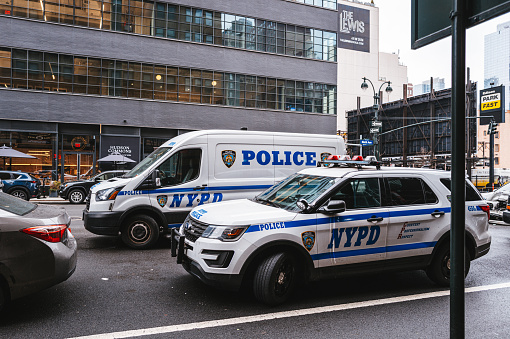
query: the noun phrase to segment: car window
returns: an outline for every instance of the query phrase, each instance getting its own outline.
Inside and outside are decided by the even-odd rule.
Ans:
[[[466,186],[465,184],[466,190],[466,201],[476,201],[483,200],[483,199],[477,190],[470,185],[466,179]],[[441,183],[451,192],[451,179],[447,178],[442,178],[444,179],[440,179]]]
[[[3,180],[10,180],[11,178],[11,177],[10,173],[0,173],[0,179]]]
[[[30,212],[35,209],[37,205],[18,198],[12,196],[8,194],[2,193],[0,191],[0,209],[4,210],[11,213],[22,216]]]
[[[180,184],[197,179],[200,173],[201,155],[201,149],[184,149],[175,153],[158,167],[158,175],[161,181],[161,186],[171,186]]]
[[[331,200],[343,200],[346,205],[346,209],[351,209],[375,207],[380,207],[381,203],[379,182],[378,178],[360,178],[358,179],[353,179],[342,185],[338,191],[332,195]]]
[[[387,178],[390,198],[390,206],[403,205],[409,205],[422,204],[435,203],[439,200],[428,184],[419,178]]]

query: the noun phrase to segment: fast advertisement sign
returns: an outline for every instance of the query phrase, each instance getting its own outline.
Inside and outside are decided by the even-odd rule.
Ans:
[[[480,91],[480,116],[483,117],[479,120],[481,125],[488,125],[493,118],[496,123],[505,123],[505,112],[504,114],[505,101],[504,92],[505,94],[504,86],[502,85],[500,86],[494,87],[486,89]]]
[[[370,53],[370,11],[365,9],[350,6],[342,4],[338,4],[339,20],[338,36],[337,43],[339,48],[340,48]]]

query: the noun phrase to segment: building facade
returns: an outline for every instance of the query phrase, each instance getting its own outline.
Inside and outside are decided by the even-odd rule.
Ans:
[[[357,98],[360,97],[360,107],[372,106],[374,102],[374,93],[371,87],[366,90],[361,90],[362,77],[370,79],[377,91],[384,82],[391,81],[392,92],[387,94],[382,87],[383,94],[381,98],[383,102],[397,101],[404,97],[403,90],[408,81],[407,76],[407,67],[402,64],[397,54],[380,52],[379,47],[379,9],[369,2],[338,0],[339,29],[338,34],[338,120],[337,129],[343,133],[348,131],[348,119],[347,112],[357,108]]]
[[[419,84],[413,84],[413,95],[420,95],[428,93],[432,92],[431,91],[431,86],[435,92],[436,91],[442,90],[446,88],[444,78],[439,78],[435,77],[437,78],[432,78]]]
[[[12,168],[34,173],[58,173],[61,178],[94,173],[97,159],[117,150],[137,162],[167,139],[190,130],[220,128],[332,134],[336,132],[337,92],[337,37],[338,11],[330,0],[297,1],[283,0],[229,0],[219,1],[189,0],[154,1],[138,0],[66,0],[54,1],[0,0],[0,29],[3,38],[0,47],[0,142],[35,156],[37,160],[13,159]]]
[[[483,89],[501,85],[505,85],[505,97],[510,99],[510,22],[499,24],[496,32],[489,34],[484,37],[484,80]],[[507,99],[505,110],[510,109],[510,103]]]

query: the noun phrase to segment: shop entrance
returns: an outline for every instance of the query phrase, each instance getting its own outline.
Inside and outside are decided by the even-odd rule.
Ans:
[[[61,169],[61,176],[64,182],[72,181],[89,178],[94,175],[94,153],[90,152],[63,152],[63,159]]]

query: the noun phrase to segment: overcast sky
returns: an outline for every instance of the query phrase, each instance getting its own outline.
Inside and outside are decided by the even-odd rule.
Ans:
[[[417,84],[434,77],[445,78],[447,88],[451,87],[451,38],[447,38],[416,50],[411,50],[411,0],[374,0],[375,6],[379,8],[380,22],[380,52],[399,53],[401,62],[408,67],[408,79],[410,83]],[[484,54],[484,36],[496,31],[498,24],[510,21],[510,14],[505,14],[467,30],[466,41],[466,66],[470,68],[471,80],[479,81],[478,89],[483,88]]]

